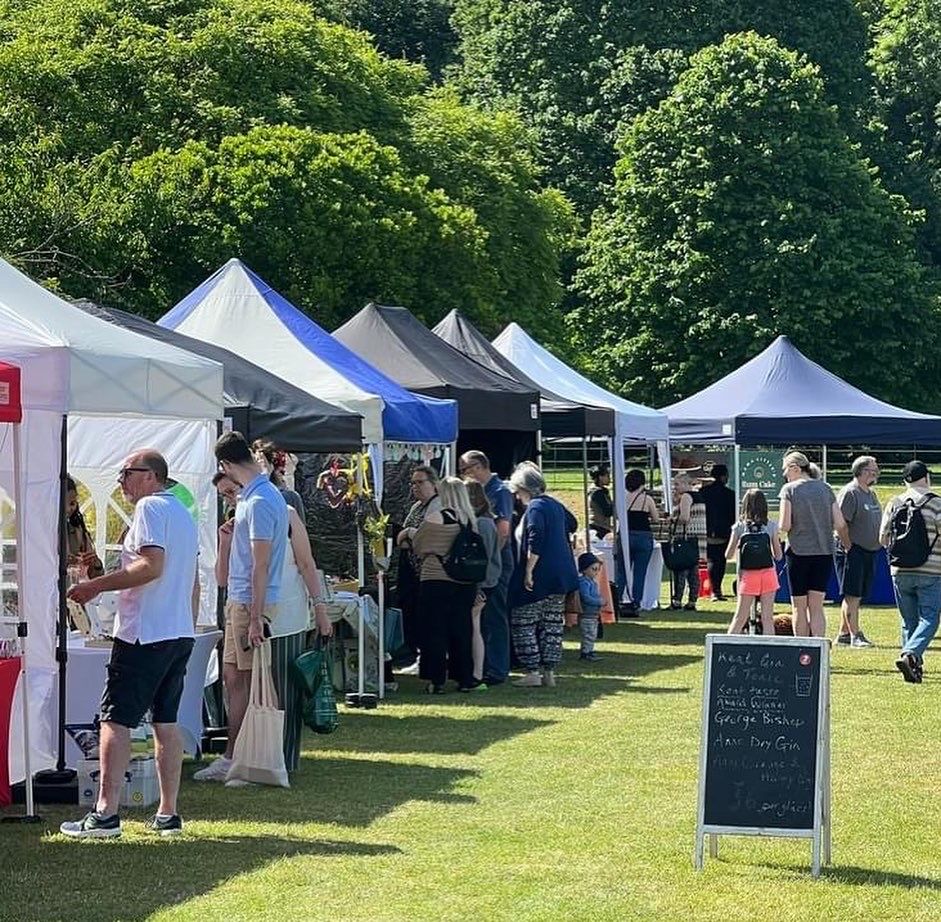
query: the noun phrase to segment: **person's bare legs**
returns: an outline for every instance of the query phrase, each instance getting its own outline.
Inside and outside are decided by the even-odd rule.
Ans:
[[[101,770],[99,794],[95,811],[102,816],[110,816],[118,812],[120,798],[130,757],[130,729],[112,721],[105,721],[100,724],[100,766]]]
[[[176,723],[153,723],[155,743],[155,755],[160,797],[158,813],[168,817],[177,813],[177,798],[179,789],[183,754],[182,739]]]
[[[481,631],[481,617],[483,606],[475,603],[471,611],[472,621],[472,643],[473,677],[478,682],[482,680],[485,654],[485,649],[484,642]]]
[[[792,606],[793,612],[794,632],[796,636],[809,636],[810,632],[810,622],[808,614],[808,596],[792,596]]]
[[[224,682],[227,695],[228,725],[228,739],[224,757],[230,760],[233,756],[234,746],[247,708],[250,690],[251,670],[239,670],[235,664],[228,663],[224,665]]]
[[[810,636],[818,637],[822,637],[826,636],[826,619],[824,609],[824,603],[825,593],[808,589],[807,602],[807,606],[809,610],[809,618]]]
[[[736,610],[727,632],[729,634],[738,634],[742,633],[744,627],[747,622],[749,610],[754,601],[755,596],[750,596],[739,594],[737,601]]]
[[[861,599],[857,597],[845,596],[842,603],[842,616],[841,633],[847,633],[854,637],[859,633],[859,611]]]
[[[771,591],[760,595],[760,611],[763,636],[775,636],[774,621],[774,604],[775,592]]]

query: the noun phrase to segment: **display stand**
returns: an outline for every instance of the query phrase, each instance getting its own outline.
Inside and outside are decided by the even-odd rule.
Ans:
[[[825,638],[793,637],[757,637],[723,634],[706,636],[701,754],[694,864],[700,871],[704,865],[705,837],[709,835],[709,857],[718,857],[718,835],[741,835],[807,838],[812,840],[812,874],[819,877],[822,864],[831,864],[831,814],[829,664],[830,641]]]

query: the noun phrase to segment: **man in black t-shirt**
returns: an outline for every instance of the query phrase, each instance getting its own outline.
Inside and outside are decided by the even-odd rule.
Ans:
[[[698,498],[706,507],[707,546],[706,550],[713,600],[720,601],[725,598],[722,592],[722,582],[725,576],[726,564],[725,550],[733,527],[736,521],[735,492],[727,486],[729,475],[727,466],[723,464],[715,464],[712,469],[713,482],[699,491]]]

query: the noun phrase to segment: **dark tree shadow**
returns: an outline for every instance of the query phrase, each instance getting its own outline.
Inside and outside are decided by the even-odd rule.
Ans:
[[[339,733],[328,741],[310,742],[313,749],[322,744],[334,750],[357,752],[476,754],[493,744],[534,730],[553,725],[556,721],[494,714],[475,714],[473,718],[464,720],[434,714],[422,715],[409,714],[398,716],[394,708],[385,707],[380,710],[350,713],[349,733]]]
[[[463,795],[455,794],[451,789],[461,780],[478,775],[474,771],[377,760],[321,758],[307,752],[302,757],[298,770],[291,775],[291,787],[287,789],[260,786],[242,789],[228,789],[216,784],[187,784],[183,790],[189,802],[194,788],[199,788],[200,798],[191,807],[187,804],[188,815],[204,820],[228,820],[236,817],[241,821],[285,823],[328,823],[346,827],[365,827],[408,801],[439,801],[446,798],[456,802],[470,802]],[[199,765],[185,765],[184,772],[188,775]],[[308,736],[302,744],[309,750],[313,742]]]
[[[869,868],[864,868],[836,864],[836,865],[821,867],[821,877],[833,882],[862,886],[890,886],[913,889],[921,888],[941,891],[941,878],[933,878],[885,871]],[[762,862],[759,866],[775,870],[781,870],[794,873],[796,875],[806,875],[810,873],[810,861],[806,864],[785,864],[770,862]]]
[[[18,832],[4,839],[4,882],[0,902],[0,920],[26,922],[82,918],[83,922],[143,921],[159,910],[205,894],[237,875],[261,870],[278,859],[308,856],[322,860],[334,857],[385,855],[399,853],[398,847],[333,840],[303,840],[282,836],[202,835],[198,830],[173,840],[131,835],[132,823],[122,839],[76,842],[58,836],[41,839],[35,827],[18,827]]]

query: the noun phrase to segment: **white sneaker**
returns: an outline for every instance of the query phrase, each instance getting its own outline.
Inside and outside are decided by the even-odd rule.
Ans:
[[[201,782],[224,782],[232,763],[231,759],[222,756],[218,758],[208,766],[194,773],[193,780]]]
[[[419,669],[420,667],[417,659],[416,662],[409,666],[396,670],[397,673],[401,675],[415,676],[419,674]]]
[[[225,785],[228,788],[241,788],[255,785],[251,782],[237,778],[226,780]]]

